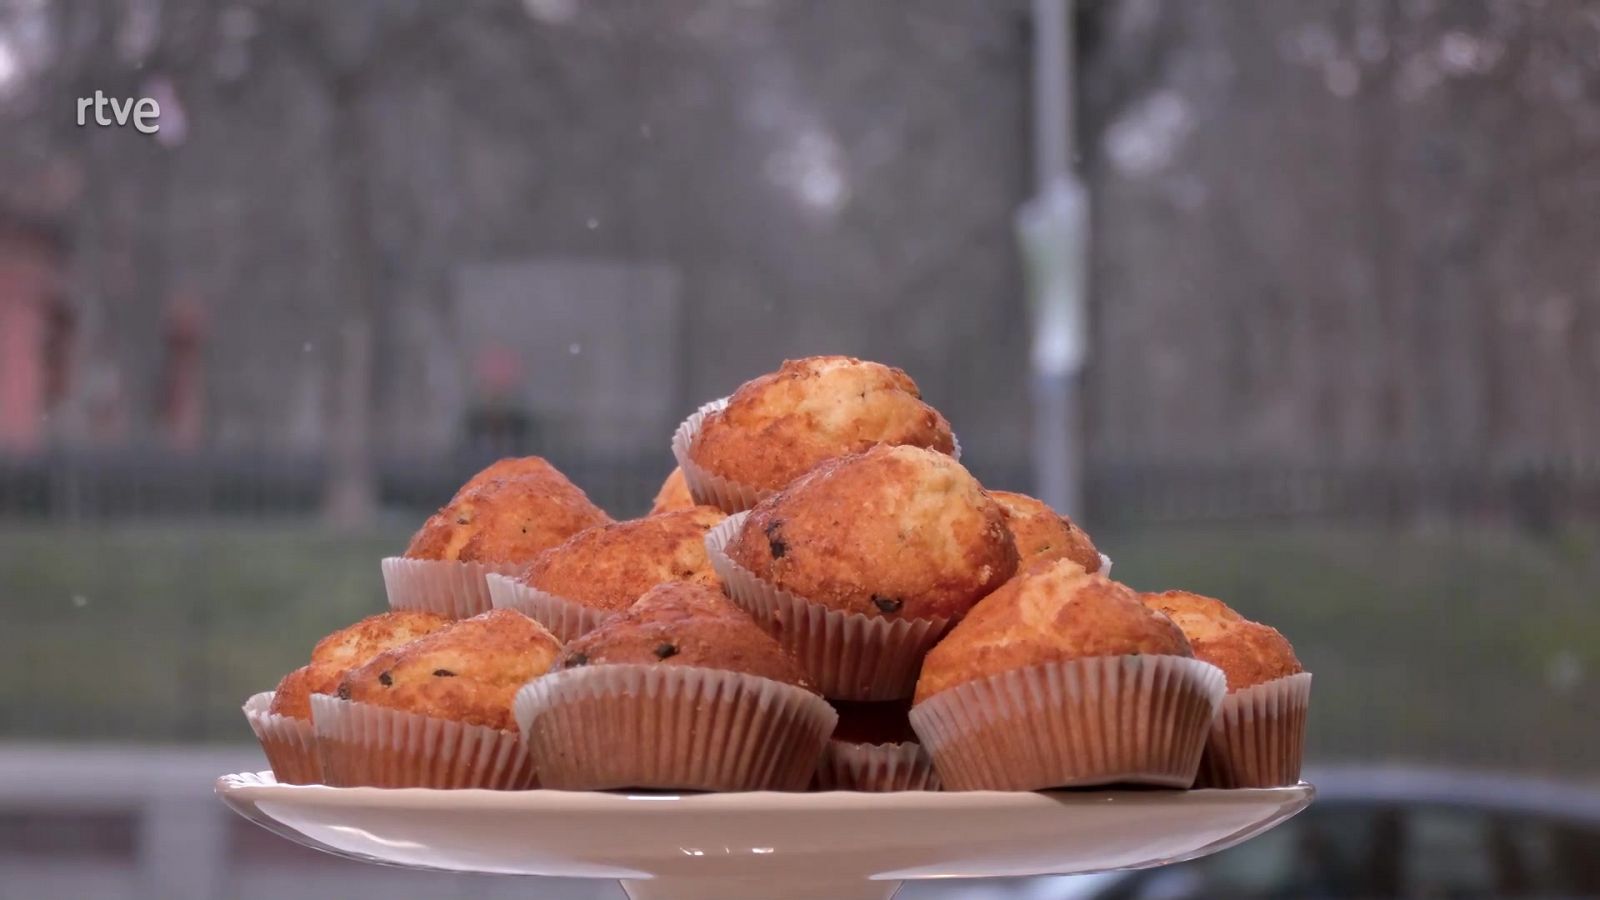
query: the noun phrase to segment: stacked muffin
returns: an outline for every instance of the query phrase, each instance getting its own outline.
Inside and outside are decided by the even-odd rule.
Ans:
[[[1129,783],[1185,788],[1274,786],[1297,781],[1310,682],[1283,636],[1210,599],[1187,593],[1141,594],[1108,578],[1110,564],[1083,530],[1032,497],[985,489],[962,465],[950,426],[899,369],[842,356],[791,361],[695,413],[673,435],[674,468],[646,518],[615,523],[542,458],[502,460],[470,479],[383,570],[392,611],[320,641],[307,665],[245,705],[279,781],[389,787],[735,790],[1023,790]]]

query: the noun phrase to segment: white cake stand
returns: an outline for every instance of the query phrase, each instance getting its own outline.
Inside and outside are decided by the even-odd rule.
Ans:
[[[1129,790],[1022,793],[969,792],[676,794],[347,788],[279,785],[269,773],[245,773],[218,778],[215,790],[239,814],[289,839],[337,855],[371,862],[433,870],[618,879],[633,900],[726,900],[768,896],[796,900],[886,900],[904,879],[1065,874],[1154,866],[1209,854],[1259,834],[1307,807],[1315,793],[1310,785],[1258,790]]]

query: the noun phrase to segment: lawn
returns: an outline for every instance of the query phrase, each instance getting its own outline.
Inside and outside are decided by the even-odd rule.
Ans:
[[[1600,554],[1593,534],[1539,542],[1499,532],[1417,533],[1322,527],[1165,527],[1098,535],[1120,579],[1145,590],[1181,586],[1226,598],[1247,615],[1271,622],[1292,637],[1306,666],[1317,673],[1311,740],[1314,759],[1423,760],[1539,771],[1600,772]],[[158,741],[220,741],[249,739],[237,707],[249,693],[270,688],[284,671],[301,664],[317,636],[384,606],[377,559],[404,544],[401,530],[345,537],[301,522],[251,525],[212,522],[96,528],[56,527],[0,529],[0,735],[44,738],[119,738]]]

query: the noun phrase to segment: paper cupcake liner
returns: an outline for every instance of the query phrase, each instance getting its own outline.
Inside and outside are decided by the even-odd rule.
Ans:
[[[776,491],[761,489],[714,474],[691,459],[689,451],[706,417],[726,407],[729,399],[725,397],[705,404],[681,423],[674,433],[671,444],[673,454],[684,475],[689,492],[697,504],[715,506],[730,514],[748,510]],[[961,457],[960,441],[952,434],[953,445],[952,458],[959,461]]]
[[[1312,677],[1311,673],[1298,673],[1230,693],[1224,697],[1212,721],[1196,787],[1253,788],[1292,785],[1299,781]]]
[[[718,791],[776,790],[797,791],[807,788],[838,717],[825,701],[801,688],[758,676],[699,667],[615,664],[564,670],[535,679],[518,691],[513,708],[545,788],[593,790],[628,788]]]
[[[518,611],[539,622],[564,644],[593,630],[616,612],[598,609],[531,587],[514,577],[490,572],[485,578],[494,608],[506,608]]]
[[[940,780],[931,760],[920,744],[913,742],[870,744],[830,740],[825,749],[814,780],[816,790],[843,790],[868,792],[935,791],[941,788]]]
[[[1105,553],[1098,553],[1100,564],[1096,574],[1109,578],[1112,566],[1112,561]]]
[[[382,560],[381,566],[389,604],[392,609],[430,612],[456,619],[466,619],[492,609],[491,597],[485,578],[490,573],[514,575],[521,571],[523,564],[414,559],[403,557],[390,557]]]
[[[732,560],[724,549],[743,525],[748,513],[732,515],[709,531],[705,540],[710,561],[732,600],[747,611],[800,662],[810,681],[829,699],[871,701],[903,699],[912,695],[924,656],[949,628],[950,619],[895,619],[838,611],[794,595],[765,581]]]
[[[314,730],[326,785],[337,786],[464,788],[519,790],[537,786],[534,769],[518,735],[489,728],[315,694],[311,699]]]
[[[253,694],[243,706],[243,712],[265,755],[276,780],[285,784],[316,784],[322,782],[322,772],[311,721],[269,712],[275,691]]]
[[[1214,711],[1225,693],[1225,678],[1219,668],[1191,658],[1161,655],[1130,655],[1079,659],[1004,672],[944,691],[914,706],[909,720],[933,761],[946,790],[1024,790],[1129,783],[1188,788],[1194,782]]]
[[[729,514],[749,509],[774,491],[762,490],[712,473],[691,460],[689,450],[707,415],[727,407],[728,398],[722,398],[703,405],[678,426],[672,438],[672,452],[684,474],[686,484],[691,495],[697,504],[716,506]]]

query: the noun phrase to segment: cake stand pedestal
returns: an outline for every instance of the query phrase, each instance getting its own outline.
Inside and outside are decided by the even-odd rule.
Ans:
[[[223,801],[243,816],[291,840],[329,853],[363,861],[432,870],[617,879],[633,900],[727,900],[774,896],[792,900],[886,900],[907,879],[1055,875],[1154,866],[1206,855],[1259,834],[1307,807],[1315,793],[1309,785],[1253,790],[1123,790],[1022,793],[977,792],[869,794],[852,792],[691,794],[342,788],[277,784],[269,773],[245,773],[218,778],[216,789]]]

